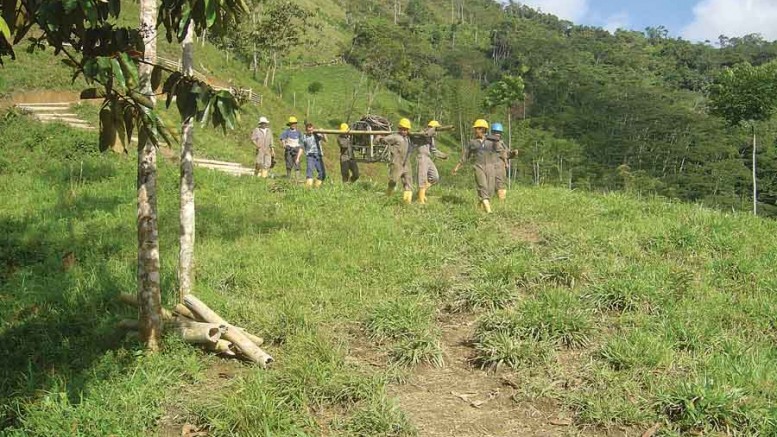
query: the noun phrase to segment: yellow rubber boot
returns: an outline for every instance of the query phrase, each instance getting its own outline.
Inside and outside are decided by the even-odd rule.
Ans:
[[[483,209],[484,209],[486,213],[491,214],[492,212],[492,211],[489,199],[484,199],[482,202]]]
[[[269,173],[270,172],[266,169],[262,169],[264,170],[261,170],[261,177],[263,178],[267,178]]]
[[[309,188],[313,186],[313,179],[311,178],[307,178],[305,184],[305,186]]]
[[[411,191],[404,191],[403,194],[403,200],[405,204],[409,204],[412,203],[413,192]]]
[[[314,186],[317,188],[321,187],[321,186],[323,182],[324,181],[318,180],[316,180]]]
[[[498,199],[501,201],[499,202],[504,202],[506,198],[506,189],[501,189],[497,191]]]
[[[420,188],[418,194],[418,203],[421,204],[426,204],[426,188]]]

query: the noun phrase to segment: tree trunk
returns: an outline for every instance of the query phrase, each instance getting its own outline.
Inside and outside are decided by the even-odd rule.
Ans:
[[[277,53],[273,52],[273,62],[271,80],[270,82],[271,86],[274,86],[275,77],[277,69]]]
[[[753,214],[757,216],[757,185],[756,154],[757,148],[756,135],[755,124],[753,121],[752,126],[753,141],[752,164],[752,174],[753,196]]]
[[[195,200],[193,168],[193,147],[194,121],[193,117],[187,117],[182,123],[182,146],[180,162],[180,206],[179,215],[180,223],[179,246],[179,265],[178,269],[179,289],[179,301],[183,303],[183,296],[192,293],[194,285],[194,255],[195,233]],[[183,75],[188,76],[193,75],[194,25],[191,21],[182,45],[182,59]]]
[[[161,308],[160,265],[158,237],[156,182],[157,178],[156,147],[148,138],[143,129],[139,130],[137,185],[138,207],[137,215],[138,257],[138,299],[139,305],[140,339],[145,345],[146,349],[152,352],[159,351],[161,344],[162,323]],[[141,92],[155,102],[154,94],[151,85],[152,64],[156,62],[156,29],[157,7],[156,0],[140,0],[140,31],[145,43],[144,59],[146,63],[141,63],[139,68]]]
[[[508,122],[508,150],[512,150],[512,128],[511,124],[512,116],[512,107],[508,106],[507,114]],[[511,188],[511,183],[513,178],[512,171],[512,165],[510,157],[508,157],[508,188]]]

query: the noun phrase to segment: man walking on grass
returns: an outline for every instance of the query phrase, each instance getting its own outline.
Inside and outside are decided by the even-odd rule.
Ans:
[[[390,158],[388,175],[389,177],[388,187],[386,193],[388,196],[392,196],[397,183],[401,181],[403,188],[403,202],[409,205],[412,201],[413,193],[413,182],[411,165],[409,157],[412,151],[412,146],[409,135],[411,127],[410,119],[402,118],[398,124],[398,132],[382,138],[378,140],[387,145]]]
[[[357,162],[354,156],[352,140],[351,136],[347,133],[350,129],[347,123],[342,123],[340,127],[341,134],[337,138],[340,151],[340,159],[341,175],[343,183],[356,182],[359,177],[359,170]]]
[[[315,170],[316,175],[315,186],[320,187],[326,177],[325,169],[323,159],[323,149],[322,144],[328,140],[324,134],[313,133],[314,125],[308,122],[305,126],[305,132],[302,136],[301,142],[303,147],[306,158],[306,187],[312,187],[314,183],[313,175]]]
[[[301,133],[297,129],[298,121],[296,117],[290,116],[287,124],[288,128],[281,134],[280,139],[284,147],[286,170],[286,174],[287,178],[291,178],[293,170],[295,181],[299,179],[300,173],[300,161],[302,154],[302,149],[300,141],[301,137]]]
[[[251,138],[256,150],[256,154],[254,176],[260,176],[267,179],[274,157],[272,130],[268,127],[269,123],[267,117],[262,116],[259,120],[258,127],[253,130]]]

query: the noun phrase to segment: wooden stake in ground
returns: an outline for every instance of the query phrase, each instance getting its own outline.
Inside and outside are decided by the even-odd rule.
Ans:
[[[205,321],[219,325],[225,325],[227,329],[223,336],[224,339],[233,343],[238,348],[240,353],[248,359],[265,367],[273,361],[272,357],[260,348],[240,329],[228,323],[199,299],[192,295],[186,295],[184,298],[184,304],[194,313]]]

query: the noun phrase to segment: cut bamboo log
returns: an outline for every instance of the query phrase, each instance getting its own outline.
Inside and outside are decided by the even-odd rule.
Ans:
[[[119,294],[117,298],[120,302],[124,303],[131,306],[138,307],[137,295],[127,294]],[[172,320],[174,317],[171,311],[170,311],[162,307],[162,318],[165,320]]]
[[[208,323],[203,323],[191,321],[180,323],[171,323],[166,326],[173,329],[180,335],[184,341],[194,344],[216,345],[228,328],[226,326]]]
[[[223,339],[219,339],[215,344],[210,344],[206,345],[206,349],[212,352],[226,356],[234,357],[237,355],[234,349],[234,345],[233,343]]]
[[[397,131],[381,130],[366,131],[364,130],[350,130],[345,132],[335,129],[314,129],[313,133],[341,135],[390,135],[398,132]],[[427,136],[430,134],[426,131],[410,132],[410,136]],[[454,126],[442,126],[434,130],[438,132],[452,130]]]
[[[255,362],[265,367],[273,361],[273,358],[258,346],[241,330],[228,323],[199,299],[190,294],[184,297],[184,303],[190,310],[203,319],[210,323],[227,326],[227,331],[224,333],[223,338],[233,343],[237,347],[241,354],[251,361]]]
[[[255,344],[258,346],[262,345],[264,341],[263,338],[254,335],[250,333],[243,328],[239,327],[234,328],[238,329]]]
[[[190,311],[185,305],[179,303],[173,308],[173,312],[181,316],[197,321],[204,321],[202,320],[198,320],[195,314]]]

